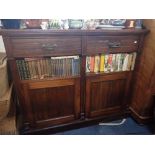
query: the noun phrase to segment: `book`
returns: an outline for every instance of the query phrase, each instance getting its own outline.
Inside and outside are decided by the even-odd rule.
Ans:
[[[91,57],[89,56],[87,56],[86,59],[86,72],[90,72],[91,61]]]
[[[74,59],[73,63],[75,64],[73,64],[74,68],[74,75],[79,75],[80,73],[80,60],[78,56],[75,56]]]
[[[120,62],[119,67],[120,71],[123,71],[123,66],[126,55],[127,54],[122,53],[124,54],[120,54]]]
[[[115,72],[116,70],[116,54],[113,54],[112,57],[112,63],[111,68],[111,72]]]
[[[31,59],[27,58],[25,58],[25,63],[26,61],[29,71],[30,77],[28,78],[32,79],[33,78],[32,74],[31,63],[30,64]]]
[[[72,76],[72,59],[73,59],[75,58],[70,58],[68,59],[69,63],[69,76]]]
[[[80,69],[79,71],[80,65],[79,66],[80,62],[79,63],[80,59],[77,57],[75,57],[74,59],[74,63],[75,69],[74,67],[75,71],[75,75],[79,75],[80,73]]]
[[[131,70],[134,70],[135,62],[137,54],[135,51],[132,55],[132,59]]]
[[[99,71],[100,67],[99,69],[100,65],[100,56],[98,55],[96,55],[95,58],[94,71],[95,73],[99,72]]]
[[[51,66],[52,61],[51,58],[47,58],[47,63],[48,69],[49,77],[52,77],[52,64]]]
[[[46,72],[47,70],[46,74],[47,72],[47,77],[51,76],[50,75],[50,71],[51,73],[49,62],[49,58],[46,58],[45,62],[46,66]]]
[[[112,63],[112,58],[113,54],[109,54],[108,59],[108,66],[107,69],[109,73],[111,71]]]
[[[128,65],[129,57],[129,54],[123,54],[122,58],[123,56],[122,61],[122,65],[123,63],[122,67],[122,71],[127,71],[128,67],[127,69]]]
[[[63,75],[62,73],[63,77],[66,76],[66,69],[65,71],[66,65],[66,58],[63,58]]]
[[[51,57],[51,66],[52,64],[51,68],[52,72],[52,77],[55,77],[56,75],[56,67],[55,63],[56,65],[55,58],[56,57]]]
[[[66,69],[65,67],[66,71],[66,76],[69,76],[69,58],[67,56],[66,61]]]
[[[54,77],[55,76],[54,67],[54,58],[51,58],[51,77]]]
[[[23,80],[24,78],[23,70],[22,67],[21,60],[16,60],[17,67],[20,79]]]
[[[25,60],[23,59],[19,61],[21,61],[21,63],[23,74],[24,79],[28,79],[28,77],[26,67]]]
[[[48,75],[46,63],[46,58],[43,58],[42,60],[44,73],[44,78],[48,77]]]
[[[40,79],[44,79],[45,71],[44,65],[44,61],[41,57],[41,59],[39,59],[40,67],[41,71],[41,75]]]
[[[104,57],[104,72],[108,72],[108,59],[109,55],[107,53]]]
[[[73,76],[77,74],[76,73],[75,70],[76,72],[75,67],[75,58],[73,58],[72,61],[72,74]]]
[[[80,60],[79,55],[77,59],[76,58],[77,62],[77,75],[81,75],[80,74],[81,69],[80,71],[81,62],[81,58]]]
[[[127,71],[130,71],[131,70],[132,58],[132,54],[129,54],[127,67]]]
[[[100,72],[104,72],[104,54],[101,54],[100,59]]]
[[[33,78],[36,78],[36,71],[37,73],[37,77],[40,79],[42,79],[41,64],[39,59],[35,60],[37,61],[32,61],[31,65],[33,74]]]
[[[65,68],[66,72],[66,76],[69,76],[69,58],[66,58],[66,67]]]
[[[59,63],[58,60],[59,62],[59,57],[55,57],[55,73],[56,77],[59,77],[59,65],[58,67]]]
[[[63,74],[63,60],[64,59],[60,58],[60,75],[62,78]]]
[[[121,71],[121,62],[122,64],[121,59],[121,54],[117,54],[116,58],[117,64],[117,71]]]
[[[28,63],[30,73],[31,77],[31,79],[34,79],[39,78],[38,68],[37,64],[37,60],[38,61],[40,60],[37,58],[25,58],[25,61],[29,62]]]
[[[91,56],[90,63],[90,72],[94,72],[95,57],[93,56]]]
[[[30,77],[30,72],[28,64],[28,62],[24,60],[25,66],[27,77],[27,79],[30,79],[31,75]]]

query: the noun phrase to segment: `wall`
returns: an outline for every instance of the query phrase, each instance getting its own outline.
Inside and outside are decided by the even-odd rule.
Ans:
[[[3,41],[2,36],[0,36],[0,52],[5,52],[5,49]]]
[[[149,77],[151,77],[147,80],[151,81],[149,87],[152,88],[150,89],[155,88],[155,20],[144,20],[144,23],[146,27],[150,30],[150,34],[147,36],[144,46],[145,46],[144,50],[145,56],[145,66],[150,69],[150,73]],[[155,92],[151,92],[154,93],[155,93]]]
[[[152,99],[152,83],[155,83],[152,81],[155,81],[155,46],[155,20],[149,19],[143,21],[145,27],[150,30],[150,33],[146,36],[143,47],[143,52],[141,56],[140,68],[139,69],[137,79],[134,85],[134,94],[132,102],[132,107],[135,111],[142,119],[146,119],[152,117],[153,107],[152,109],[153,104]]]

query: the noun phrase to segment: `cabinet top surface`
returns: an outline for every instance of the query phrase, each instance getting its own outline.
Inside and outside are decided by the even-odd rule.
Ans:
[[[130,29],[114,30],[105,30],[101,29],[95,30],[80,30],[76,29],[62,30],[49,30],[33,29],[3,29],[1,30],[0,31],[0,35],[7,36],[15,36],[38,35],[136,35],[145,34],[149,32],[149,30],[145,29]]]

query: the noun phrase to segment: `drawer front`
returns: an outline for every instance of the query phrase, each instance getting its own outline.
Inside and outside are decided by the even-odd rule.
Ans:
[[[81,39],[80,37],[66,36],[59,36],[61,37],[54,36],[56,37],[52,37],[32,38],[13,38],[11,39],[13,52],[13,56],[16,57],[29,57],[31,54],[31,58],[33,56],[40,56],[61,55],[80,54],[81,52]]]
[[[128,37],[130,36],[111,36],[107,37],[99,36],[89,36],[87,39],[87,48],[86,52],[87,54],[104,53],[104,52],[107,53],[111,52],[112,53],[129,52],[134,52],[138,50],[139,38],[136,36]]]

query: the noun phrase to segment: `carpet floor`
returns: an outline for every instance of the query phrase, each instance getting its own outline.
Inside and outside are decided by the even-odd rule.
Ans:
[[[67,131],[58,133],[55,135],[151,135],[152,133],[150,127],[149,127],[145,125],[141,125],[136,123],[132,118],[128,117],[124,123],[120,125],[115,126],[113,125],[97,125],[81,128]],[[123,120],[116,120],[118,121],[109,122],[112,123],[119,123]]]

